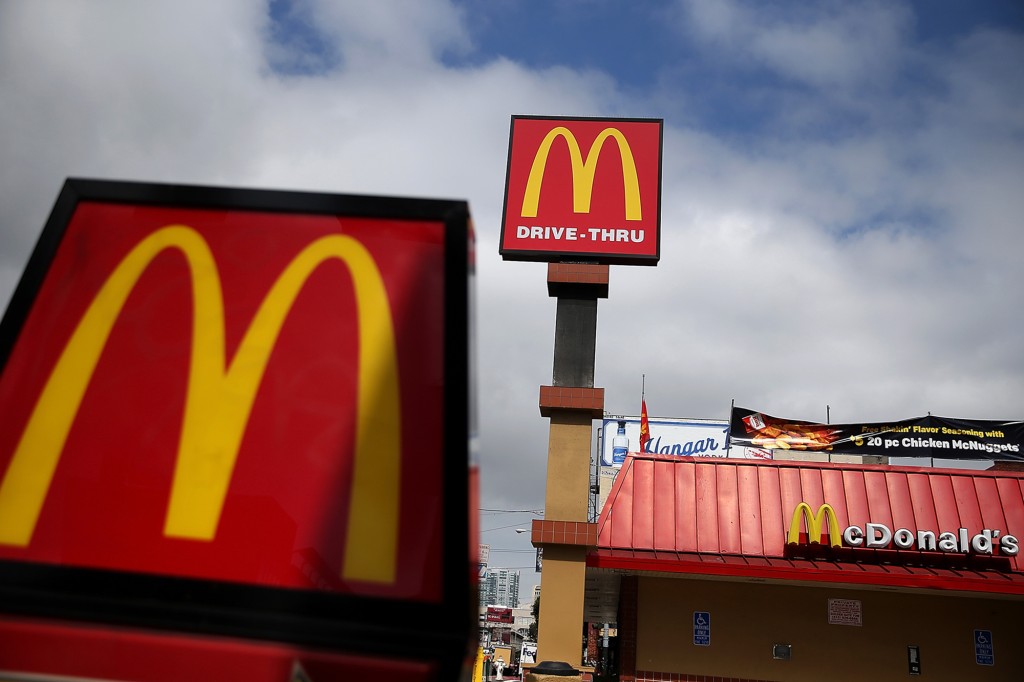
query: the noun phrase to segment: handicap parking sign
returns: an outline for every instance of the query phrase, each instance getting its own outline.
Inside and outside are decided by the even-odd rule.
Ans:
[[[693,641],[694,645],[703,646],[710,646],[711,627],[710,622],[710,612],[695,611],[693,615]]]
[[[985,630],[974,630],[974,640],[976,659],[978,665],[994,666],[994,646],[991,631]]]

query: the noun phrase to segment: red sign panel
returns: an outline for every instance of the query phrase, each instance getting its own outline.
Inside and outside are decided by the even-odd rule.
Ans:
[[[486,613],[486,621],[495,623],[510,624],[514,623],[514,617],[513,610],[507,607],[489,606],[488,605]]]
[[[122,628],[78,627],[38,620],[0,618],[0,667],[6,680],[32,680],[36,682],[91,682],[141,680],[148,682],[222,682],[226,680],[243,680],[247,682],[330,682],[338,680],[373,680],[377,682],[427,682],[457,678],[441,676],[435,662],[429,659],[405,660],[299,648],[272,642],[253,642],[239,639],[157,634],[147,630],[133,631]]]
[[[553,118],[516,116],[512,117],[500,253],[507,260],[557,261],[574,259],[608,263],[656,265],[660,255],[660,226],[662,119]]]
[[[211,583],[342,599],[378,597],[390,604],[423,604],[445,618],[469,593],[467,436],[467,341],[468,211],[464,203],[69,181],[0,331],[0,569],[30,565],[59,567],[77,580],[108,570],[128,575],[150,599],[172,601],[166,577],[186,579],[191,600]],[[260,601],[267,593],[208,589],[221,611]],[[278,597],[267,611],[290,607]],[[461,629],[461,614],[448,621]]]

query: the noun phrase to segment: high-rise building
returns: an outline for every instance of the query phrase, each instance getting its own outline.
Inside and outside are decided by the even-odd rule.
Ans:
[[[481,584],[481,606],[504,606],[512,608],[518,606],[520,572],[515,570],[497,568],[499,569],[487,569],[485,577]]]

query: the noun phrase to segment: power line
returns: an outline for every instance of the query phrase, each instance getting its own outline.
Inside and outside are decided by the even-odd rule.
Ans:
[[[544,514],[544,509],[509,509],[487,508],[480,508],[478,511],[492,513],[530,513],[540,515]]]
[[[480,531],[481,533],[491,531],[510,528],[516,528],[523,525],[522,523],[516,523],[507,525],[493,528],[483,529]],[[525,532],[529,532],[530,529],[521,529]]]

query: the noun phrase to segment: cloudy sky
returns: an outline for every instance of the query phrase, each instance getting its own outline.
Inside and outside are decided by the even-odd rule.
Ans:
[[[8,300],[65,176],[468,199],[477,226],[482,492],[486,509],[540,509],[544,499],[547,423],[537,412],[538,386],[550,383],[555,301],[547,297],[544,264],[502,263],[497,253],[510,118],[513,114],[663,118],[665,122],[661,261],[658,267],[612,267],[610,297],[599,304],[596,376],[611,414],[638,414],[643,374],[651,416],[727,418],[730,401],[779,416],[834,421],[880,421],[934,414],[962,418],[1020,419],[1024,394],[1024,233],[1024,5],[1010,0],[958,0],[809,2],[526,0],[217,0],[128,3],[68,0],[5,0],[0,9],[0,306]],[[482,518],[493,565],[532,568],[532,548],[513,528],[527,527],[533,514],[486,513]]]

